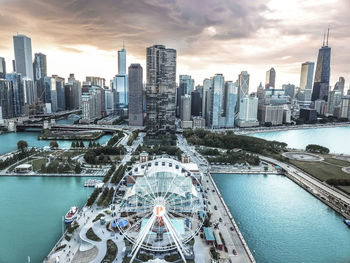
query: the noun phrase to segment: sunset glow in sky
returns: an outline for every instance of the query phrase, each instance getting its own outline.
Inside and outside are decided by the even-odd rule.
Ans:
[[[32,39],[33,57],[35,52],[41,52],[47,55],[48,75],[55,74],[67,78],[70,73],[75,73],[79,81],[90,75],[104,77],[107,84],[117,73],[117,50],[121,49],[124,41],[127,52],[127,64],[141,63],[145,70],[145,57],[146,47],[156,44],[162,44],[177,50],[177,74],[188,74],[194,76],[196,84],[201,84],[204,78],[212,76],[216,73],[223,73],[226,80],[236,80],[239,73],[246,69],[251,76],[250,91],[255,90],[260,81],[265,82],[265,72],[271,67],[275,67],[277,87],[287,83],[299,84],[301,63],[308,61],[316,62],[318,50],[322,44],[323,33],[330,27],[329,45],[332,49],[331,68],[331,87],[341,75],[346,78],[346,90],[350,81],[350,0],[344,0],[212,0],[36,0],[0,0],[0,57],[6,57],[8,71],[12,70],[13,49],[12,36],[17,33],[25,34]]]

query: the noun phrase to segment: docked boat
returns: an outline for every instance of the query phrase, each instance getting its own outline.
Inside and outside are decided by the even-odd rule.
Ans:
[[[350,227],[350,220],[348,219],[344,219],[344,223],[349,227]]]
[[[65,218],[65,223],[69,223],[73,222],[76,218],[78,214],[78,207],[74,206],[66,213]]]

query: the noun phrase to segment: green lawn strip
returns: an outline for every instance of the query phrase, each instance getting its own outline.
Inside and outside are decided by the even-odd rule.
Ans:
[[[348,174],[342,171],[340,167],[328,163],[322,162],[306,162],[293,160],[289,160],[290,163],[298,167],[313,176],[322,181],[325,181],[329,179],[350,179],[350,174]]]
[[[350,166],[350,162],[343,160],[341,160],[333,158],[328,157],[324,157],[325,159],[324,161],[331,164],[340,166],[345,167],[346,167]]]
[[[98,241],[98,242],[102,240],[94,233],[94,232],[92,228],[89,228],[87,232],[86,233],[87,238],[94,241]]]
[[[47,163],[47,159],[34,159],[32,163],[33,165],[33,170],[36,171],[40,170],[43,164],[45,165]]]
[[[110,239],[108,240],[107,241],[107,249],[106,254],[102,261],[100,262],[105,263],[112,263],[115,258],[117,254],[118,249],[116,244]]]
[[[346,192],[350,195],[350,186],[338,186],[339,188]]]

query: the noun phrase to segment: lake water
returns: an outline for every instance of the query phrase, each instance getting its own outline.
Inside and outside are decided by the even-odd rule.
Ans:
[[[310,129],[290,130],[250,134],[248,135],[268,140],[274,140],[287,143],[290,148],[304,149],[309,144],[316,144],[324,146],[330,149],[330,153],[337,153],[350,154],[350,127],[334,127],[330,128],[318,128]]]
[[[342,218],[331,209],[287,178],[282,176],[272,175],[265,176],[261,175],[244,175],[214,174],[213,177],[225,201],[237,223],[249,247],[258,263],[335,263],[350,263],[350,229],[343,223]]]
[[[0,154],[3,154],[17,149],[17,143],[19,140],[23,140],[27,141],[28,145],[31,147],[42,147],[47,146],[51,143],[50,142],[49,140],[38,140],[37,137],[40,133],[38,132],[18,132],[16,133],[12,133],[1,134],[0,137]],[[72,142],[70,141],[63,141],[57,140],[58,144],[60,148],[70,148]],[[103,136],[99,139],[95,141],[98,142],[102,145],[107,142],[113,136],[108,134]],[[84,142],[85,146],[89,145],[87,141]]]
[[[31,256],[31,262],[37,263],[42,262],[61,235],[62,218],[71,206],[75,205],[81,208],[88,198],[92,191],[92,187],[90,189],[83,187],[84,182],[89,178],[79,177],[64,178],[52,177],[0,177],[0,263],[12,263],[27,262],[27,257]]]

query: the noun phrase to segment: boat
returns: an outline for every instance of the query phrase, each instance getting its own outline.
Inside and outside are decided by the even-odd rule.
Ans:
[[[350,220],[348,219],[344,219],[344,223],[349,227],[350,227]]]
[[[74,206],[72,207],[71,207],[69,211],[66,213],[65,218],[65,223],[69,223],[73,222],[76,218],[78,214],[78,207]]]

